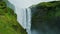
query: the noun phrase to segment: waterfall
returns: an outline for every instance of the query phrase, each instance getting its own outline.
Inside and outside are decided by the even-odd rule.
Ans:
[[[30,31],[31,27],[31,9],[29,8],[27,8],[26,13],[26,29],[28,33],[29,34],[31,34],[31,29]]]
[[[32,0],[7,0],[12,3],[11,6],[8,2],[8,6],[11,8],[13,8],[13,9],[17,15],[17,20],[21,26],[25,29],[26,29],[27,33],[30,34],[31,34],[31,31],[35,34],[37,33],[36,32],[33,28],[33,30],[30,31],[31,27],[31,9],[28,7],[34,4],[37,4],[41,2],[53,1],[55,0],[36,0],[38,1]],[[15,8],[11,7],[13,3],[14,7],[15,5]],[[35,32],[35,33],[34,33],[34,32]]]
[[[17,19],[19,23],[20,25],[21,23],[21,25],[25,30],[26,28],[27,33],[30,34],[31,34],[31,30],[30,32],[31,26],[31,12],[30,8],[20,8],[22,9],[16,8],[16,11],[20,10],[18,11],[20,12],[16,12],[17,14]]]
[[[24,8],[18,9],[20,8],[16,8],[16,11],[19,11],[15,13],[17,14],[17,19],[20,25],[25,29],[26,29],[26,9]]]

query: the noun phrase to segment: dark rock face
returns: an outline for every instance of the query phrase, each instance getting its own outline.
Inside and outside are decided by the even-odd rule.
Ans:
[[[35,30],[37,33],[38,34],[60,34],[60,1],[53,1],[51,2],[45,2],[38,4],[34,7],[31,8],[32,14],[32,20],[30,21],[32,21],[31,25],[32,23],[31,30]],[[34,34],[33,31],[32,33]],[[35,34],[36,34],[36,33],[35,32]]]

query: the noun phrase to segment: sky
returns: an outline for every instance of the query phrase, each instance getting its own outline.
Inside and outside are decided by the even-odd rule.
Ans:
[[[20,8],[25,8],[35,4],[37,4],[41,2],[54,1],[52,0],[9,0],[11,3]]]

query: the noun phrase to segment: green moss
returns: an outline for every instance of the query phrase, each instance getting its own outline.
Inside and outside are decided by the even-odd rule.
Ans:
[[[43,26],[47,25],[48,26],[53,29],[54,29],[54,27],[58,28],[60,31],[60,24],[59,26],[60,22],[60,1],[52,1],[50,2],[43,2],[36,5],[34,5],[36,6],[31,8],[32,10],[30,11],[34,12],[32,14],[32,18],[31,22],[32,20],[32,25],[36,26],[35,27],[35,28],[39,28],[40,25],[43,29],[44,27]],[[35,9],[35,10],[34,11],[34,9]]]
[[[13,10],[8,7],[7,7],[5,2],[1,1],[0,4],[0,34],[28,34],[26,32],[19,23],[18,24],[16,17],[17,19],[16,15]]]
[[[36,5],[37,8],[50,8],[51,7],[56,8],[56,6],[59,6],[60,8],[60,1],[55,2],[57,1],[55,1],[51,1],[53,2],[43,2]]]

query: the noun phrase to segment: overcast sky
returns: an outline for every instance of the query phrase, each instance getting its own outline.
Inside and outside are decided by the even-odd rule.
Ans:
[[[25,8],[30,6],[34,4],[40,3],[41,2],[52,1],[54,0],[9,0],[10,2],[16,6],[21,8]]]

